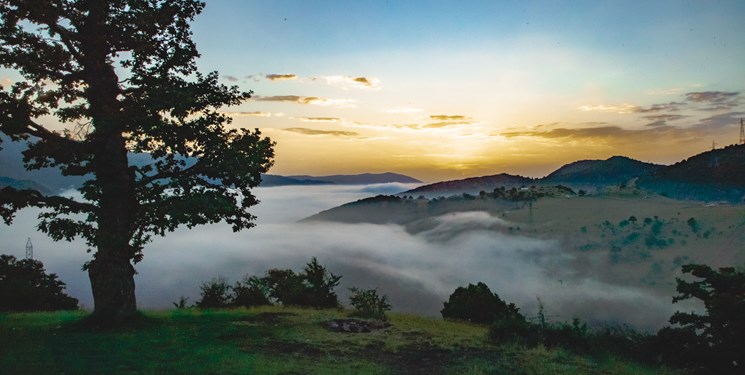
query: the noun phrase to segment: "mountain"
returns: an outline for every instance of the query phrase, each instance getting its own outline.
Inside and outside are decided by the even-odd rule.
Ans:
[[[34,181],[28,180],[19,180],[4,176],[0,176],[0,188],[7,187],[11,187],[18,190],[29,189],[36,190],[40,192],[45,195],[48,195],[52,193],[49,188],[39,184]]]
[[[25,169],[22,161],[23,157],[22,153],[27,147],[25,142],[13,142],[4,134],[0,134],[0,140],[2,140],[0,154],[0,175],[17,181],[26,181],[26,183],[32,182],[43,187],[40,191],[53,194],[72,188],[80,187],[86,179],[85,177],[77,176],[64,176],[61,172],[59,168],[53,167],[39,169],[30,171]]]
[[[402,193],[399,195],[417,195],[431,196],[468,193],[471,194],[477,194],[481,191],[491,192],[496,186],[520,186],[528,184],[532,184],[534,180],[530,178],[502,173],[503,174],[468,178],[460,180],[452,180],[425,185]]]
[[[652,190],[672,198],[711,201],[726,201],[736,203],[745,203],[745,145],[732,145],[721,149],[717,149],[701,153],[669,166],[662,167],[653,174],[641,178],[637,181],[637,185],[648,190]]]
[[[329,181],[325,181],[310,179],[301,179],[288,177],[279,175],[263,174],[262,179],[260,186],[265,187],[285,186],[296,185],[319,185],[334,184]]]
[[[540,179],[541,182],[548,183],[582,184],[601,185],[617,185],[636,177],[640,177],[652,174],[662,166],[655,164],[647,163],[622,156],[614,156],[605,160],[583,160],[564,165],[544,178]]]
[[[302,175],[286,176],[290,178],[301,180],[317,180],[330,182],[335,184],[346,185],[364,185],[371,184],[394,183],[421,183],[421,181],[408,176],[389,172],[376,174],[369,173],[350,175],[309,176],[307,175]]]

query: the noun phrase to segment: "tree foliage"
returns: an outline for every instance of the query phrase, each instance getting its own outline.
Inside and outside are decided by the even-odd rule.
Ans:
[[[350,290],[350,303],[354,309],[353,315],[365,318],[369,318],[383,320],[387,319],[385,315],[386,312],[391,310],[392,306],[389,302],[387,295],[378,295],[377,289],[360,289],[353,286]]]
[[[42,263],[37,260],[29,259],[17,260],[13,255],[0,255],[0,311],[29,311],[52,310],[74,310],[78,308],[78,300],[69,296],[64,292],[65,284],[57,278],[57,274],[47,274]]]
[[[693,276],[698,279],[690,282],[680,278],[677,279],[677,296],[673,297],[674,303],[691,299],[704,303],[705,313],[687,312],[676,312],[670,319],[670,323],[677,326],[664,329],[658,334],[671,345],[671,350],[667,355],[672,356],[671,361],[690,367],[699,367],[720,373],[743,373],[745,369],[745,308],[745,273],[731,267],[714,269],[706,265],[688,264],[682,266],[682,272]]]
[[[459,287],[450,295],[448,300],[441,311],[443,318],[463,320],[475,323],[484,324],[492,323],[498,320],[508,320],[520,316],[518,308],[512,303],[508,304],[499,297],[496,293],[492,293],[486,284],[480,282],[475,285],[470,284],[466,287]]]
[[[226,128],[231,119],[218,108],[237,105],[250,98],[251,93],[220,84],[217,71],[202,75],[196,68],[197,49],[191,38],[190,23],[203,9],[204,3],[194,0],[8,0],[0,1],[0,66],[17,71],[24,78],[0,90],[0,130],[15,141],[26,141],[29,147],[24,153],[25,168],[58,167],[65,175],[86,177],[80,201],[69,197],[46,196],[35,190],[18,190],[7,187],[0,191],[0,215],[9,224],[18,210],[30,206],[43,208],[38,228],[56,240],[82,238],[94,251],[94,260],[88,264],[97,315],[123,318],[135,313],[133,269],[130,263],[142,260],[144,245],[155,235],[163,235],[181,225],[189,227],[224,220],[237,230],[253,227],[255,218],[247,209],[258,203],[251,191],[272,164],[273,143],[256,131]],[[147,153],[151,161],[136,165],[130,162],[132,153]]]

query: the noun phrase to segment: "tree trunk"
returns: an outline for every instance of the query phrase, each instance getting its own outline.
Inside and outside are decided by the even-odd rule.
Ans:
[[[88,269],[94,301],[94,311],[90,318],[97,324],[108,325],[116,325],[132,317],[136,312],[135,286],[134,277],[135,271],[129,259],[123,258],[96,257],[89,265]]]
[[[134,171],[129,168],[126,144],[123,134],[126,120],[121,118],[121,104],[118,99],[120,93],[119,80],[109,58],[110,49],[106,36],[110,32],[107,25],[108,1],[92,0],[85,3],[88,10],[85,23],[80,27],[82,59],[87,84],[86,95],[89,106],[88,110],[94,129],[89,138],[93,147],[93,156],[91,163],[95,176],[95,184],[99,192],[99,209],[97,215],[97,229],[95,241],[97,249],[94,259],[89,265],[89,274],[94,300],[94,311],[92,317],[96,324],[115,325],[133,316],[136,312],[134,275],[135,271],[131,262],[136,251],[130,243],[135,230],[138,205],[136,196]]]

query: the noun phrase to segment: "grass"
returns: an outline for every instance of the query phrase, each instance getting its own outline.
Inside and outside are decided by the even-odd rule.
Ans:
[[[106,330],[94,330],[80,325],[86,312],[0,314],[0,373],[19,374],[332,374],[634,374],[674,373],[660,368],[650,368],[613,357],[599,358],[578,355],[561,349],[527,348],[511,344],[493,345],[486,341],[487,327],[403,314],[390,314],[391,326],[384,331],[357,334],[329,332],[321,324],[327,320],[346,317],[346,312],[338,310],[313,310],[267,307],[266,308],[204,311],[190,309],[143,313],[137,321],[122,328]]]

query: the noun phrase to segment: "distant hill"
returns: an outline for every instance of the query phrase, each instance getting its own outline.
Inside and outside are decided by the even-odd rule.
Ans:
[[[262,179],[260,186],[265,187],[283,186],[302,185],[319,185],[334,184],[329,181],[325,181],[310,179],[300,179],[283,176],[279,175],[263,174]]]
[[[574,162],[563,166],[540,180],[541,182],[546,183],[583,184],[602,185],[617,185],[636,177],[640,177],[650,175],[663,166],[660,165],[647,163],[622,156],[614,156],[605,160],[583,160]]]
[[[399,195],[410,195],[419,196],[417,195],[431,196],[468,193],[471,194],[478,194],[481,190],[491,192],[496,186],[519,186],[534,183],[535,180],[530,178],[502,173],[502,174],[478,177],[468,178],[460,180],[452,180],[425,185],[402,193]]]
[[[36,190],[40,192],[45,195],[48,195],[52,193],[48,188],[39,184],[34,181],[28,180],[19,180],[4,176],[0,176],[0,188],[7,187],[11,187],[19,190],[26,189],[31,189]]]
[[[289,178],[300,180],[315,180],[331,182],[331,183],[343,185],[364,185],[371,184],[394,183],[421,183],[421,181],[405,175],[389,172],[376,174],[369,173],[350,175],[340,175],[318,176],[299,175],[287,176]]]
[[[669,166],[659,168],[655,173],[641,178],[637,181],[637,185],[648,190],[652,190],[676,199],[689,199],[709,201],[719,200],[740,203],[745,203],[745,145],[732,145],[721,149],[704,152]]]

